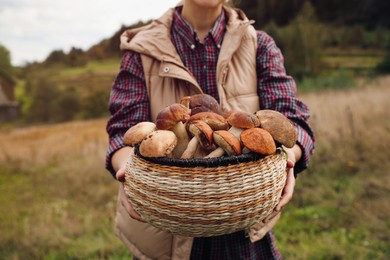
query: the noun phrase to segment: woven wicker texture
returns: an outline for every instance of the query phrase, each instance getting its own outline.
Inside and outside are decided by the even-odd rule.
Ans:
[[[134,209],[143,217],[145,221],[156,227],[179,235],[197,237],[215,236],[232,233],[249,227],[256,222],[261,221],[270,214],[278,202],[286,180],[286,158],[283,153],[279,153],[249,162],[213,167],[183,167],[157,164],[144,159],[132,153],[129,158],[126,168],[126,174],[125,191]]]

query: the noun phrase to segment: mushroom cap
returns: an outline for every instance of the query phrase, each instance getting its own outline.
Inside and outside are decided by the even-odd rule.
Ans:
[[[227,121],[223,116],[213,112],[200,112],[190,117],[189,121],[202,121],[209,125],[213,130],[226,130],[230,127]]]
[[[222,116],[227,120],[232,113],[236,111],[232,110],[226,110],[228,111],[223,111]]]
[[[164,157],[170,154],[175,147],[177,143],[177,138],[175,134],[171,131],[167,130],[156,130],[148,135],[141,143],[139,149],[140,154],[146,157]]]
[[[191,110],[191,115],[194,115],[201,112],[213,112],[218,114],[222,114],[222,112],[220,106],[218,102],[215,98],[210,95],[206,94],[196,94],[191,96],[190,97],[189,103],[189,107]]]
[[[157,129],[162,130],[166,130],[170,129],[175,126],[178,122],[183,122],[187,121],[190,117],[191,110],[183,105],[178,103],[174,103],[166,107],[159,112],[156,118],[156,123]]]
[[[133,146],[133,145],[141,143],[142,140],[153,131],[157,130],[156,126],[153,122],[149,122],[145,121],[143,122],[139,122],[138,124],[134,125],[127,130],[124,135],[124,142],[126,145]]]
[[[297,134],[295,126],[291,122],[288,118],[281,113],[277,111],[273,110],[259,110],[254,114],[259,118],[260,122],[260,127],[268,131],[276,142],[280,143],[288,148],[292,148],[295,144],[297,139]]]
[[[249,128],[251,129],[246,129],[241,133],[240,137],[242,142],[245,147],[254,152],[264,155],[268,155],[272,154],[276,152],[276,146],[275,142],[270,133],[263,129],[259,128]]]
[[[220,147],[230,156],[234,155],[241,154],[241,143],[239,139],[234,135],[231,132],[224,130],[213,131],[213,138],[215,143]]]
[[[187,127],[188,127],[188,131],[194,136],[195,136],[200,144],[204,149],[209,150],[215,148],[213,141],[213,131],[212,129],[208,124],[203,121],[197,120],[193,121],[189,121]]]
[[[250,128],[259,127],[260,125],[260,121],[256,115],[254,114],[241,111],[232,111],[227,119],[227,120],[230,125],[239,128],[246,129]]]

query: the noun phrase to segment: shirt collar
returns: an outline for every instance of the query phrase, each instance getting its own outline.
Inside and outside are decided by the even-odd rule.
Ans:
[[[179,34],[186,43],[190,46],[194,45],[197,41],[196,33],[194,29],[181,15],[182,7],[180,6],[176,8],[174,13],[173,20],[172,30]],[[221,14],[217,19],[214,24],[212,28],[211,28],[207,37],[211,37],[213,39],[217,46],[221,46],[224,34],[226,27],[226,15],[224,9]]]

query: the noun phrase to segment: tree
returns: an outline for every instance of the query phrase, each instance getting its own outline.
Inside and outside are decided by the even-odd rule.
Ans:
[[[284,29],[284,33],[279,34],[283,36],[283,38],[285,61],[286,67],[290,74],[294,75],[296,78],[301,79],[307,76],[315,76],[320,73],[322,65],[321,59],[322,51],[322,33],[321,26],[317,21],[313,7],[308,0],[304,5],[298,16]]]
[[[52,119],[56,122],[63,122],[73,120],[79,112],[80,110],[80,99],[75,87],[71,87],[69,88],[61,91],[60,95],[56,98],[56,100],[53,104],[53,112]]]
[[[12,70],[11,57],[10,52],[4,45],[0,44],[0,70],[1,70],[9,74],[11,74]]]
[[[83,50],[79,48],[72,47],[68,55],[67,65],[71,66],[72,67],[85,66],[87,62],[86,57],[85,59],[85,54]]]
[[[108,109],[108,105],[109,93],[101,90],[96,90],[86,97],[85,97],[83,102],[82,107],[83,118],[97,118],[107,114]]]
[[[66,63],[68,58],[67,57],[63,50],[53,50],[48,56],[45,61],[45,63],[50,64],[48,65],[55,63]]]
[[[54,114],[53,108],[55,104],[56,98],[60,95],[56,85],[51,81],[44,77],[42,77],[37,79],[37,81],[31,82],[27,82],[29,89],[30,93],[28,93],[31,97],[31,104],[30,108],[26,112],[26,121],[31,122],[49,122],[53,121]]]

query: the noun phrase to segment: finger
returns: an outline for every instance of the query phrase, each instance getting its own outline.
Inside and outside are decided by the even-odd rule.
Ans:
[[[128,199],[128,197],[125,192],[123,183],[122,182],[120,186],[121,200],[122,204],[125,208],[131,218],[136,219],[136,220],[144,222],[144,221],[140,215],[135,211]]]
[[[287,168],[294,168],[295,164],[292,160],[287,160]]]
[[[120,168],[116,173],[116,179],[121,182],[124,182],[125,180],[125,168]]]
[[[288,170],[286,184],[283,190],[281,199],[278,204],[275,208],[276,211],[280,211],[292,198],[295,186],[295,178],[293,173],[293,169],[289,169],[291,170]]]

